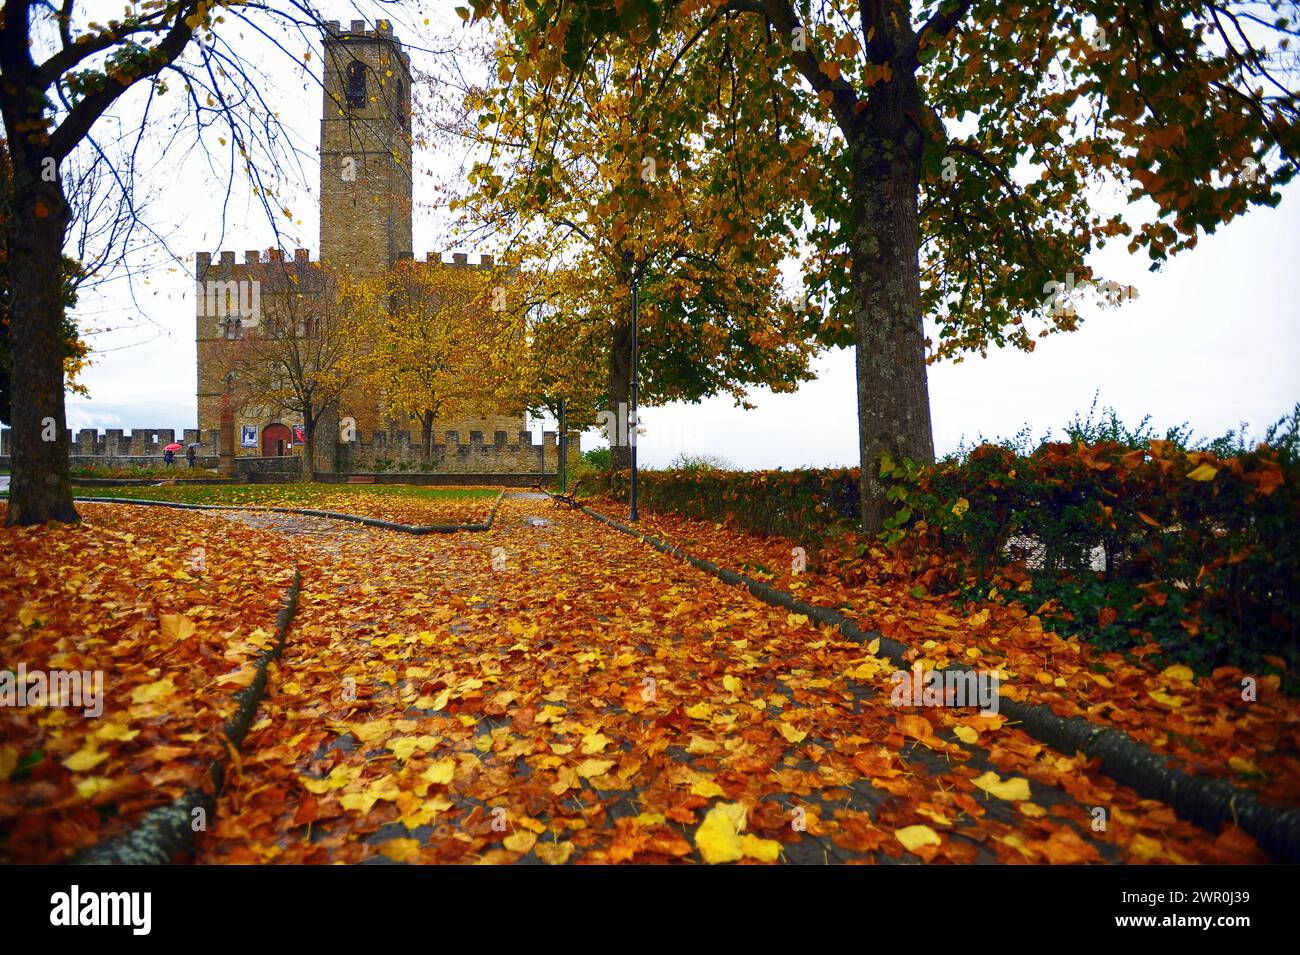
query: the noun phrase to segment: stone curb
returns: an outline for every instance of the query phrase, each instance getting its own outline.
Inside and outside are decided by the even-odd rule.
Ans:
[[[90,503],[135,504],[143,506],[155,506],[186,510],[220,510],[251,511],[281,513],[347,521],[383,529],[418,535],[435,533],[486,532],[492,528],[500,504],[505,492],[498,492],[486,522],[471,524],[447,525],[409,525],[363,516],[322,510],[246,505],[213,505],[125,498],[77,496],[73,500]]]
[[[226,759],[219,759],[210,764],[209,773],[213,785],[211,793],[198,789],[187,790],[171,804],[151,810],[128,832],[84,850],[71,860],[72,864],[109,865],[169,864],[177,855],[193,852],[194,840],[193,819],[195,809],[201,809],[205,820],[211,820],[215,814],[217,793],[221,791],[226,775]],[[276,620],[276,643],[257,658],[255,677],[251,684],[234,695],[239,705],[222,730],[231,756],[238,751],[264,696],[269,664],[278,660],[286,643],[288,631],[296,610],[301,587],[301,573],[295,569],[294,577]]]
[[[998,709],[1031,736],[1068,755],[1077,751],[1098,762],[1102,771],[1146,797],[1160,800],[1171,806],[1178,815],[1213,832],[1224,822],[1230,822],[1254,836],[1260,846],[1279,862],[1300,863],[1300,810],[1279,808],[1262,803],[1255,794],[1222,779],[1190,774],[1122,731],[1098,725],[1080,717],[1061,717],[1044,704],[1027,703],[1001,698]],[[731,585],[746,587],[753,595],[769,603],[807,616],[819,623],[838,627],[847,639],[864,644],[880,640],[875,655],[887,659],[905,670],[907,645],[862,628],[832,608],[804,603],[789,593],[689,554],[680,548],[622,524],[582,505],[575,508],[623,533],[639,539],[665,554],[677,557]]]

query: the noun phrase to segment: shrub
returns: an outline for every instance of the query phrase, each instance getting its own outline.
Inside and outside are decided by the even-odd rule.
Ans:
[[[638,477],[638,502],[652,510],[671,511],[716,522],[727,522],[758,533],[775,534],[806,542],[855,524],[858,504],[857,469],[836,469],[785,471],[724,471],[698,468],[640,471]],[[629,472],[623,471],[612,476],[611,491],[618,496],[627,497]]]
[[[612,461],[612,453],[610,447],[599,447],[582,452],[580,456],[581,460],[594,469],[605,471],[610,469]]]
[[[1117,431],[1110,422],[1103,431],[1076,431],[1094,441],[1048,442],[1029,455],[990,443],[925,469],[885,459],[881,469],[900,508],[889,522],[888,539],[897,543],[908,537],[926,550],[954,557],[963,566],[957,577],[985,591],[1007,561],[1021,561],[1031,585],[1017,594],[1066,632],[1078,632],[1104,647],[1124,649],[1156,641],[1168,656],[1204,668],[1230,663],[1251,667],[1299,662],[1300,604],[1300,409],[1269,430],[1264,445],[1242,451],[1240,435],[1211,442],[1207,449],[1187,450],[1185,431],[1161,440]]]
[[[723,456],[708,454],[692,454],[681,452],[673,459],[669,466],[669,470],[695,471],[710,470],[726,471],[734,469],[734,465]]]

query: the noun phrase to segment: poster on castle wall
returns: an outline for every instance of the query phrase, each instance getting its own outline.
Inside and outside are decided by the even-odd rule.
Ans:
[[[257,443],[258,427],[245,425],[241,427],[241,446],[245,448],[257,448]]]
[[[292,428],[292,443],[296,445],[306,445],[305,428],[303,425],[294,425]]]

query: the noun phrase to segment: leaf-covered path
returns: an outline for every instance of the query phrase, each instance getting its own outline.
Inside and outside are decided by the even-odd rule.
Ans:
[[[548,500],[507,497],[491,533],[422,538],[311,518],[233,512],[228,516],[289,539],[304,574],[302,599],[284,657],[200,851],[202,862],[636,862],[681,861],[892,862],[1263,861],[1250,839],[1234,829],[1217,836],[1175,818],[1172,812],[974,709],[910,709],[890,704],[889,667],[856,645]]]

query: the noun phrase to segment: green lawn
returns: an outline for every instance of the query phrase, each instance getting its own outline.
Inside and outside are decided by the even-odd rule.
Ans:
[[[199,504],[227,504],[314,508],[326,507],[323,502],[344,499],[367,501],[390,499],[405,501],[437,502],[468,501],[494,498],[499,491],[491,488],[456,488],[389,485],[303,484],[226,485],[177,485],[88,488],[77,488],[77,494],[87,496],[170,501]]]

